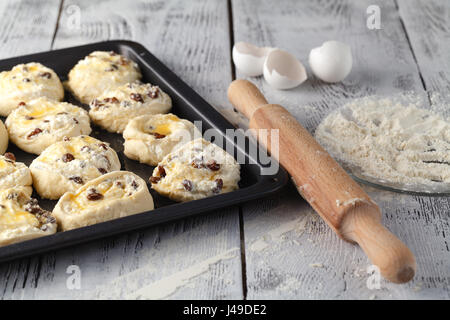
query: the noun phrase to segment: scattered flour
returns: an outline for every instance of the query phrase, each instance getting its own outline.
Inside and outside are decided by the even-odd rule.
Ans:
[[[270,241],[275,242],[280,242],[286,240],[286,235],[290,232],[296,230],[297,236],[303,233],[307,224],[309,215],[307,216],[298,218],[281,224],[277,227],[268,231],[263,236],[256,239],[250,246],[250,250],[255,252],[262,251],[268,247]],[[294,241],[292,242],[298,244],[298,241]]]
[[[181,287],[189,285],[190,281],[195,278],[208,271],[211,266],[225,260],[231,259],[235,257],[238,250],[238,248],[233,248],[223,253],[200,262],[186,269],[159,280],[141,288],[134,292],[126,296],[126,299],[163,299],[173,294]]]
[[[391,98],[369,97],[352,101],[333,113],[326,117],[318,127],[315,134],[317,140],[330,154],[352,170],[356,176],[373,178],[383,184],[391,184],[395,187],[404,186],[412,191],[450,191],[450,124],[449,120],[432,111],[419,108],[421,102],[412,102],[413,98],[406,100],[402,94]],[[442,110],[434,106],[434,110]]]

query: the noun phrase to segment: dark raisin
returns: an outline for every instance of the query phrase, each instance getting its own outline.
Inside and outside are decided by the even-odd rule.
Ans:
[[[94,99],[93,101],[92,99],[91,105],[95,107],[97,107],[101,105],[101,104],[98,99]]]
[[[108,171],[106,169],[102,168],[97,168],[100,173],[102,174],[106,174]]]
[[[153,132],[149,133],[152,135],[157,139],[161,139],[166,137],[165,135],[157,133],[158,132]]]
[[[25,119],[27,120],[31,120],[36,119],[34,117],[27,115],[25,115]]]
[[[122,65],[127,65],[129,62],[129,60],[123,57],[120,57],[119,64]]]
[[[119,67],[115,64],[111,64],[109,68],[105,69],[106,72],[111,72],[117,70],[118,70]]]
[[[88,190],[87,197],[88,200],[93,201],[101,200],[103,197],[103,195],[102,194],[97,192],[96,189],[92,188]]]
[[[21,102],[17,105],[20,106],[24,106],[27,104],[25,102]]]
[[[77,176],[73,176],[68,179],[72,181],[73,181],[78,184],[83,184],[83,181],[81,177]]]
[[[123,189],[124,187],[124,186],[121,181],[116,181],[116,183],[115,183],[117,187],[118,187]]]
[[[214,171],[218,171],[220,168],[220,164],[219,164],[214,160],[210,161],[205,165],[211,170]]]
[[[66,136],[64,136],[63,139],[63,141],[69,141],[72,139],[70,137]]]
[[[155,86],[153,87],[151,87],[151,88],[147,95],[151,98],[154,99],[158,97],[159,92],[159,88]]]
[[[187,191],[192,191],[193,185],[191,181],[186,179],[185,178],[182,182],[182,184]]]
[[[14,162],[16,161],[16,158],[14,154],[9,152],[8,152],[4,154],[4,158],[5,157],[7,161]]]
[[[151,176],[149,179],[150,183],[154,184],[158,183],[161,179],[161,177],[159,177]]]
[[[134,179],[131,184],[132,188],[133,187],[136,191],[137,189],[139,186],[139,185]]]
[[[75,118],[73,118],[73,121],[77,124],[79,124],[79,121]]]
[[[200,169],[205,167],[205,166],[203,162],[203,157],[199,158],[197,158],[193,160],[191,164],[193,168]]]
[[[82,152],[88,152],[92,149],[88,146],[87,145],[83,146],[80,150]]]
[[[108,150],[108,146],[104,143],[100,143],[98,146],[105,150]]]
[[[27,139],[31,139],[32,137],[41,133],[43,131],[39,128],[35,128],[33,131],[28,134]]]
[[[27,83],[32,81],[28,78],[24,78],[22,81]]]
[[[137,102],[141,102],[142,104],[143,100],[143,99],[141,95],[137,93],[131,93],[130,96],[131,99]]]
[[[52,76],[50,72],[42,72],[38,74],[40,75],[39,76],[44,78],[51,79]]]
[[[48,226],[45,224],[41,226],[40,229],[40,230],[45,232],[46,230],[47,232]]]
[[[214,192],[212,193],[220,193],[223,187],[223,180],[221,179],[217,179],[215,180],[216,184],[216,188],[215,186],[212,191]]]
[[[43,210],[39,207],[37,199],[31,198],[26,204],[24,208],[24,210],[33,214],[42,214],[44,210]]]
[[[71,153],[67,153],[62,156],[62,161],[65,162],[69,162],[74,160],[75,158]]]
[[[160,166],[158,166],[158,173],[161,178],[165,177],[166,175],[166,173],[164,167]]]
[[[116,97],[111,97],[113,98],[105,98],[103,101],[106,103],[114,103],[116,104],[120,102]]]

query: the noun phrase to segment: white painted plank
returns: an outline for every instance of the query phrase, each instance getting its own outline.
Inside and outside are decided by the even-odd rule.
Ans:
[[[421,72],[425,86],[435,105],[436,110],[443,113],[450,118],[450,108],[437,108],[436,106],[443,104],[447,105],[450,98],[449,90],[450,84],[450,2],[441,0],[421,1],[416,0],[410,1],[406,1],[398,0],[399,11]]]
[[[0,59],[16,56],[45,51],[50,49],[59,13],[60,0],[45,0],[41,1],[23,0],[18,1],[0,1],[0,30],[3,30],[0,34]]]
[[[383,209],[385,225],[396,234],[412,249],[418,260],[418,271],[414,281],[404,285],[396,285],[381,281],[381,290],[369,290],[366,285],[368,260],[359,248],[340,240],[295,192],[291,185],[282,195],[243,206],[248,299],[287,299],[300,298],[331,299],[350,299],[449,298],[450,257],[448,253],[449,211],[449,199],[441,198],[416,197],[364,187]],[[279,2],[265,1],[232,1],[233,9],[235,41],[248,41],[259,45],[274,46],[290,51],[304,63],[311,78],[300,87],[287,91],[272,90],[261,78],[250,78],[261,88],[270,102],[283,104],[312,132],[324,116],[350,99],[373,94],[384,95],[402,91],[416,90],[420,94],[424,94],[418,71],[393,1],[312,1],[304,2],[284,0]],[[322,83],[312,76],[307,61],[309,50],[319,45],[324,41],[333,39],[340,40],[349,44],[353,50],[354,64],[352,73],[343,83],[332,85]],[[380,4],[382,15],[382,30],[368,30],[366,26],[366,8],[372,4]],[[238,78],[243,76],[237,71]]]
[[[25,260],[0,267],[0,298],[60,298],[64,299],[79,298],[131,298],[139,296],[143,298],[214,299],[243,298],[242,285],[238,207],[231,207],[208,215],[187,219],[153,228],[62,250],[44,255],[37,261]],[[64,1],[54,48],[59,48],[112,39],[130,39],[140,42],[170,67],[205,98],[218,107],[224,106],[226,88],[231,80],[229,48],[227,4],[223,1],[138,1],[134,2],[116,1],[69,1]],[[68,276],[65,272],[67,267],[73,264],[78,265],[82,273],[81,290],[67,290],[66,283]],[[73,28],[73,12],[80,12],[80,29]],[[166,288],[170,285],[172,289],[163,293],[161,287]]]

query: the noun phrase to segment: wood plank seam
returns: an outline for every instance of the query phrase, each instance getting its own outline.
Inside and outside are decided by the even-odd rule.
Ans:
[[[242,278],[243,300],[247,300],[247,275],[245,247],[244,221],[243,218],[243,209],[242,205],[239,205],[239,216],[240,246],[241,254]],[[230,53],[230,64],[232,80],[233,82],[236,78],[236,69],[233,62],[232,53],[233,48],[234,44],[234,28],[233,21],[232,0],[227,0],[228,21],[229,25]],[[232,108],[236,111],[234,107]]]
[[[411,40],[405,25],[403,18],[400,13],[398,1],[394,0],[394,4],[396,8],[402,30],[404,32],[406,40],[411,52],[412,56],[417,68],[418,72],[423,88],[427,93],[429,99],[431,104],[431,97],[430,97],[426,87],[426,84],[424,80],[423,75],[420,68],[416,54],[412,46]]]
[[[53,34],[50,48],[53,49],[54,44],[58,29],[59,29],[59,24],[61,19],[61,15],[64,4],[64,0],[60,0],[60,2],[58,14],[55,26],[55,29]]]

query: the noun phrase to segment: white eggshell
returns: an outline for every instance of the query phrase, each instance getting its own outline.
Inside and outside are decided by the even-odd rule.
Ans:
[[[344,80],[350,72],[352,68],[352,54],[349,46],[341,42],[335,41],[328,41],[323,43],[321,47],[318,47],[311,50],[309,56],[309,64],[315,76],[324,81],[332,83]]]
[[[301,62],[296,59],[292,54],[282,50],[277,49],[270,52],[265,61],[263,69],[264,73],[264,77],[268,84],[276,89],[289,89],[297,86],[307,79],[307,74],[304,67]]]
[[[243,42],[237,42],[233,47],[232,53],[233,61],[237,69],[241,72],[248,76],[258,76],[263,74],[263,68],[264,62],[267,56],[274,48],[266,47],[258,47],[249,43]]]

